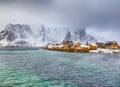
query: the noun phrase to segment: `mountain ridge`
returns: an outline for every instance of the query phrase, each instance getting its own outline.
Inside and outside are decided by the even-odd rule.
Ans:
[[[47,27],[41,24],[40,28],[37,30],[35,30],[36,32],[37,33],[33,32],[33,29],[30,28],[29,25],[13,24],[8,24],[0,33],[0,43],[1,45],[5,45],[6,42],[6,45],[18,45],[22,46],[21,42],[22,43],[24,43],[23,46],[29,45],[32,46],[43,46],[47,44],[48,43],[54,43],[61,42],[66,39],[69,38],[74,41],[77,40],[88,41],[95,40],[93,41],[97,40],[92,36],[88,35],[85,30],[86,29],[69,29],[67,30],[63,28],[64,29],[57,28],[53,28]],[[69,36],[68,34],[69,31]],[[65,36],[68,35],[67,37]]]

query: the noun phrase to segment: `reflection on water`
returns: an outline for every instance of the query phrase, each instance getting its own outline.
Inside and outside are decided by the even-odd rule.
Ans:
[[[120,87],[120,55],[118,54],[90,54],[84,53],[86,54],[78,53],[66,53],[50,51],[42,50],[26,51],[28,50],[22,51],[17,50],[15,51],[0,51],[0,86],[19,87]]]

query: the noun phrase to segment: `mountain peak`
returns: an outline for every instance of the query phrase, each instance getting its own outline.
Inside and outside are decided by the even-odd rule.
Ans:
[[[28,25],[20,24],[14,24],[10,23],[4,28],[6,29],[10,29],[12,27],[22,27],[20,26],[26,27],[30,27]]]
[[[70,41],[71,39],[71,33],[69,32],[67,32],[67,36],[66,34],[64,41]]]
[[[27,38],[27,35],[25,34],[29,33],[31,36],[32,34],[30,27],[27,25],[13,24],[9,23],[4,29],[4,30],[0,32],[0,40],[5,39],[8,41],[10,41],[10,42],[18,38],[24,39]]]
[[[43,25],[41,25],[39,30],[37,30],[31,31],[34,29],[31,29],[28,25],[14,24],[9,23],[0,33],[0,44],[5,42],[6,40],[6,43],[18,44],[19,45],[24,45],[39,46],[43,46],[47,44],[48,43],[55,43],[59,42],[58,43],[63,41],[70,40],[76,41],[77,40],[88,41],[92,41],[96,39],[94,37],[87,34],[85,30],[86,29],[81,28],[83,29],[78,29],[68,28],[68,30],[66,33],[66,28],[62,27],[64,28],[56,27],[58,28],[53,28],[47,27]],[[28,43],[30,44],[27,44]]]

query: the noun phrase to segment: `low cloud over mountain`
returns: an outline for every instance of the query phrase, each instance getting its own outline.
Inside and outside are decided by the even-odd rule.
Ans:
[[[1,12],[0,21],[0,27],[1,29],[6,25],[9,23],[32,24],[38,26],[42,23],[42,24],[55,25],[60,25],[65,26],[63,25],[71,26],[71,25],[76,27],[76,26],[80,28],[83,27],[87,29],[88,31],[93,32],[94,32],[95,35],[97,32],[98,37],[102,37],[101,38],[105,37],[106,40],[117,40],[119,43],[120,41],[117,37],[119,37],[120,36],[118,32],[120,32],[120,8],[119,10],[120,6],[119,4],[120,2],[119,0],[0,0],[0,14]],[[111,38],[108,37],[111,36]]]
[[[85,30],[86,29],[80,29],[68,28],[67,32],[66,30],[63,26],[62,28],[58,27],[52,28],[42,25],[41,25],[39,29],[33,31],[29,26],[29,25],[12,24],[8,24],[0,33],[0,44],[3,45],[10,45],[27,46],[43,46],[47,44],[48,43],[56,43],[60,42],[59,43],[63,41],[64,40],[71,40],[76,41],[74,40],[90,41],[96,41],[96,39],[92,36],[88,35]]]

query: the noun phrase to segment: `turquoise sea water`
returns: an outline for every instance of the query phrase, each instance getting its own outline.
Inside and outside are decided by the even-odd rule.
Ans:
[[[59,52],[43,50],[42,49],[40,50],[15,50],[11,51],[3,50],[0,51],[0,87],[120,87],[120,54],[98,54],[78,53],[71,53]]]

